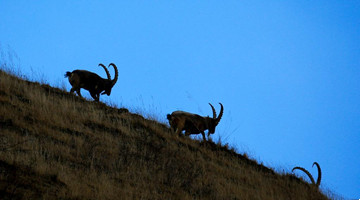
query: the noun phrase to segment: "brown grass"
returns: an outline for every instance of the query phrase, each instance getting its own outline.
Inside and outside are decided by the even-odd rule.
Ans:
[[[305,182],[289,174],[279,174],[232,150],[226,145],[211,143],[204,143],[184,137],[178,137],[171,133],[167,125],[143,118],[141,115],[129,113],[126,108],[121,109],[82,99],[65,91],[42,84],[27,81],[0,70],[0,199],[278,199],[328,199],[324,194]]]

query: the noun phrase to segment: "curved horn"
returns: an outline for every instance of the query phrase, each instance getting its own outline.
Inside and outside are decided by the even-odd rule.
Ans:
[[[213,114],[213,117],[215,120],[216,116],[216,111],[214,107],[213,107],[211,103],[208,104],[211,106]]]
[[[221,107],[220,112],[216,120],[216,124],[218,124],[221,119],[223,114],[223,109],[224,111],[223,106],[221,103],[219,103]]]
[[[110,63],[109,66],[113,66],[115,71],[115,76],[113,80],[112,81],[112,86],[114,86],[118,79],[118,70],[115,64],[114,63]]]
[[[298,169],[306,173],[310,179],[312,184],[315,184],[315,182],[312,175],[305,169],[301,167],[295,167],[292,169],[292,173],[295,169]]]
[[[105,66],[101,63],[100,62],[99,66],[103,67],[107,75],[108,80],[111,80],[111,77],[109,72]]]
[[[316,162],[314,162],[312,166],[312,168],[315,164],[317,166],[318,172],[318,177],[315,185],[318,187],[319,187],[321,181],[322,175],[320,165]]]

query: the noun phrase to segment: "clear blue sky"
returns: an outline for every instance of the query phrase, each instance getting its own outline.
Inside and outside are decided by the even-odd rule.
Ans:
[[[0,0],[0,44],[3,52],[14,51],[19,58],[13,60],[24,74],[40,79],[59,87],[65,85],[68,91],[71,86],[63,76],[66,71],[85,69],[106,77],[102,68],[98,67],[99,63],[116,63],[119,69],[119,79],[110,97],[101,95],[100,101],[110,102],[154,116],[166,123],[166,114],[178,109],[205,115],[211,115],[210,101],[219,111],[218,102],[222,102],[225,109],[223,118],[213,136],[215,142],[219,138],[268,166],[290,171],[293,166],[304,166],[317,177],[316,169],[310,167],[315,160],[320,164],[323,170],[322,187],[349,198],[360,198],[360,1],[271,1],[68,1]],[[82,90],[83,95],[89,96],[87,91]]]

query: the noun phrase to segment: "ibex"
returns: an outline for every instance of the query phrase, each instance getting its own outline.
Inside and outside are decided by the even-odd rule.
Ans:
[[[315,182],[313,176],[305,169],[301,167],[295,167],[292,169],[292,173],[295,169],[298,169],[306,173],[310,179],[312,184],[318,188],[320,184],[321,180],[321,175],[322,177],[321,170],[321,169],[318,163],[316,162],[314,162],[312,166],[316,165],[318,170],[318,177],[316,183]]]
[[[117,82],[118,76],[118,71],[116,65],[112,63],[108,65],[110,66],[108,67],[113,66],[115,71],[115,76],[113,80],[111,80],[111,77],[109,72],[106,67],[102,64],[100,62],[99,66],[103,67],[107,75],[107,79],[103,79],[98,75],[92,72],[84,70],[75,70],[71,72],[66,72],[65,76],[66,78],[67,76],[69,81],[72,86],[70,93],[73,93],[75,90],[79,96],[82,97],[80,91],[81,87],[82,88],[89,91],[91,96],[95,101],[99,101],[100,93],[102,94],[100,95],[106,94],[109,96],[111,93],[112,88],[115,84]]]
[[[192,134],[197,134],[201,133],[203,137],[203,141],[206,141],[205,134],[204,130],[208,130],[208,140],[211,133],[212,135],[215,131],[215,129],[221,119],[221,118],[223,114],[223,106],[220,102],[221,109],[220,112],[218,116],[216,116],[216,112],[214,107],[209,103],[212,109],[213,113],[213,117],[211,118],[207,116],[208,117],[203,117],[196,114],[186,112],[182,111],[175,111],[170,114],[167,115],[167,118],[171,127],[175,132],[176,134],[181,135],[182,130],[185,130],[185,136],[188,136]]]

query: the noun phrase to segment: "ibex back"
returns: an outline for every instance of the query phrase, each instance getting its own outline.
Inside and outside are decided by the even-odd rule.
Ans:
[[[111,80],[111,77],[109,72],[106,67],[102,64],[100,62],[99,66],[103,67],[107,75],[107,79],[103,79],[98,75],[92,72],[84,70],[75,70],[71,72],[66,72],[65,77],[68,77],[68,79],[72,87],[70,91],[72,94],[75,90],[79,96],[82,97],[80,91],[81,87],[82,88],[89,91],[91,96],[95,101],[99,101],[100,93],[103,95],[103,94],[107,94],[109,96],[111,93],[112,88],[115,84],[117,82],[118,76],[118,71],[116,65],[112,63],[108,65],[110,66],[108,67],[113,66],[115,71],[115,76],[113,80]]]
[[[208,137],[215,132],[215,129],[221,119],[221,118],[223,114],[223,104],[219,103],[221,107],[220,111],[219,116],[216,116],[216,112],[214,107],[209,103],[211,107],[213,112],[213,116],[212,118],[208,117],[203,117],[199,115],[182,111],[175,111],[171,114],[167,114],[167,118],[171,127],[175,132],[176,134],[181,135],[182,130],[185,130],[185,135],[188,136],[192,134],[199,134],[201,133],[203,137],[203,140],[206,141],[205,134],[205,130],[208,130]]]

